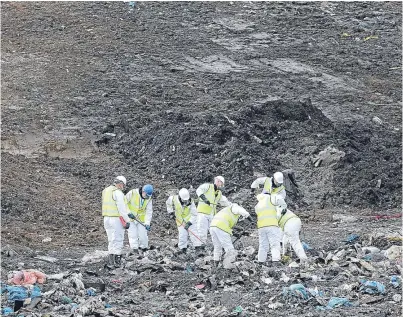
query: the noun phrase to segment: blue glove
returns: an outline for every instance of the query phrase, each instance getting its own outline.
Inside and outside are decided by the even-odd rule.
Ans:
[[[192,224],[190,221],[186,223],[184,227],[185,231],[186,229],[187,231]]]
[[[135,219],[136,218],[135,215],[134,215],[131,213],[129,213],[128,216],[130,219]]]
[[[125,229],[129,229],[130,225],[130,224],[131,223],[127,222],[124,228]]]
[[[152,230],[151,229],[151,226],[149,225],[145,225],[145,229],[148,231]]]

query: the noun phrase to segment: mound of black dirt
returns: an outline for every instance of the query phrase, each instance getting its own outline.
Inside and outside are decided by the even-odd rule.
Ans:
[[[249,188],[257,173],[269,175],[278,170],[289,168],[296,168],[300,175],[304,173],[303,169],[312,171],[315,178],[320,178],[325,169],[315,169],[311,161],[314,154],[331,144],[347,154],[339,162],[327,169],[334,169],[333,190],[323,189],[323,205],[352,204],[356,206],[397,206],[400,202],[399,188],[402,182],[392,183],[387,181],[376,189],[376,179],[400,179],[397,174],[400,170],[401,158],[391,158],[400,146],[400,138],[392,131],[356,123],[336,126],[317,108],[309,100],[299,101],[277,99],[247,106],[230,109],[224,112],[188,112],[181,110],[160,110],[148,114],[141,109],[133,110],[127,119],[120,119],[107,126],[107,131],[121,135],[118,139],[99,144],[121,153],[132,166],[169,181],[176,187],[196,186],[211,179],[218,174],[225,175],[227,181],[226,194],[231,194],[242,188]],[[299,177],[298,181],[302,186],[302,192],[308,192],[313,185],[310,180]],[[291,204],[299,203],[303,196],[294,198]]]

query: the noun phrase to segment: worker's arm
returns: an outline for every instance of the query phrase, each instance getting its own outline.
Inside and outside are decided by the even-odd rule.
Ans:
[[[239,210],[237,211],[231,211],[235,214],[238,214],[246,218],[250,216],[249,212],[248,212],[243,208],[239,208]]]
[[[223,195],[221,195],[221,197],[219,201],[218,202],[221,206],[226,207],[231,205],[231,202]]]
[[[210,184],[206,183],[201,185],[197,188],[196,193],[198,197],[199,195],[199,197],[208,191]]]
[[[195,204],[192,199],[192,201],[190,207],[191,216],[190,221],[192,224],[196,224],[197,220],[197,216],[198,214]]]
[[[148,203],[146,209],[145,222],[144,224],[146,225],[150,225],[152,218],[153,209],[152,204],[152,198]]]
[[[130,202],[132,196],[133,190],[132,190],[128,191],[128,193],[126,194],[126,198],[127,202]]]
[[[124,200],[124,193],[119,190],[115,190],[113,193],[113,198],[116,202],[117,206],[120,216],[122,216],[126,222],[129,222],[130,220],[128,216],[128,213],[129,211],[126,204]]]
[[[252,189],[259,188],[260,185],[264,185],[265,182],[268,177],[260,177],[256,179],[251,185],[251,187]]]
[[[282,190],[276,194],[277,196],[283,198],[285,201],[286,195],[286,190],[284,189]]]

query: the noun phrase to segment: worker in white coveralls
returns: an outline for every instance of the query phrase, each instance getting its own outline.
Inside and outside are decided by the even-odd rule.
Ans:
[[[125,196],[122,191],[126,184],[126,178],[123,176],[119,176],[114,180],[114,184],[105,188],[102,192],[102,215],[104,218],[104,227],[106,231],[108,239],[108,261],[107,265],[109,268],[118,267],[121,265],[121,254],[123,246],[125,229],[128,229],[130,225],[127,210],[127,202]],[[122,217],[125,223],[125,228],[119,218]]]
[[[139,188],[133,189],[126,194],[126,198],[128,203],[129,213],[128,215],[131,220],[131,224],[128,230],[128,237],[132,255],[133,254],[139,253],[139,249],[144,252],[148,249],[148,233],[151,229],[151,224],[153,209],[152,203],[153,187],[150,183]]]
[[[219,204],[223,207],[229,206],[231,204],[226,197],[222,195],[222,190],[224,186],[225,182],[224,177],[220,176],[215,176],[213,184],[209,183],[205,183],[201,185],[197,188],[196,193],[199,198],[197,209],[198,214],[197,221],[197,225],[199,237],[204,245],[199,247],[203,249],[207,241],[207,236],[211,221],[214,215],[216,214],[217,206]]]
[[[197,212],[196,207],[193,201],[190,197],[190,193],[185,187],[179,190],[179,195],[172,195],[167,199],[166,204],[167,211],[170,216],[175,219],[178,230],[178,247],[182,253],[186,253],[189,239],[194,247],[198,247],[201,245],[201,241],[198,239],[197,232]]]
[[[283,237],[282,254],[284,255],[289,241],[294,251],[300,260],[303,262],[307,260],[307,257],[300,240],[299,235],[301,228],[301,222],[300,218],[291,211],[292,210],[287,209],[287,205],[283,198],[277,198],[276,201],[277,217],[279,226],[282,231]]]
[[[284,180],[284,176],[282,172],[275,172],[273,176],[274,177],[260,177],[255,180],[251,185],[251,189],[253,190],[257,189],[261,184],[263,187],[262,193],[276,194],[284,199],[285,199],[286,195],[286,191],[284,185],[283,186]]]
[[[266,262],[268,250],[270,246],[272,265],[275,266],[280,265],[281,255],[280,256],[281,248],[280,244],[281,240],[281,231],[279,227],[276,208],[271,199],[276,197],[276,195],[271,195],[268,193],[263,193],[258,195],[257,196],[258,202],[255,207],[255,211],[257,215],[257,223],[259,238],[258,263],[262,265]]]
[[[231,237],[233,228],[237,223],[240,216],[247,218],[251,215],[242,207],[235,203],[234,203],[229,206],[224,208],[217,213],[213,218],[211,222],[210,229],[210,233],[212,240],[214,248],[213,255],[213,259],[215,263],[215,266],[217,266],[222,254],[222,248],[225,252],[224,258],[230,262],[234,262],[237,254],[237,252],[234,248]]]

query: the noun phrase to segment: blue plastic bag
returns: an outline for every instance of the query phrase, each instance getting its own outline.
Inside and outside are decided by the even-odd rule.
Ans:
[[[385,286],[381,283],[376,281],[372,281],[360,280],[361,285],[360,290],[361,292],[371,294],[384,294],[385,292]]]
[[[28,299],[28,291],[25,287],[21,286],[8,286],[6,287],[8,294],[8,301],[11,302],[25,300],[27,297]]]
[[[392,284],[396,289],[400,284],[400,278],[398,276],[394,275],[392,276],[391,277],[390,284]]]
[[[87,289],[87,291],[86,291],[88,296],[95,296],[96,294],[96,293],[93,289],[89,288],[91,289]]]
[[[346,298],[332,297],[329,301],[326,307],[326,308],[331,309],[342,306],[348,306],[346,307],[352,306],[351,302]]]
[[[355,242],[360,239],[359,235],[355,234],[352,234],[347,238],[346,243],[348,243],[346,244]]]
[[[288,296],[292,296],[304,299],[309,299],[310,295],[307,291],[305,287],[301,284],[294,284],[289,287],[287,287],[283,288],[283,296],[287,297]]]
[[[5,316],[9,315],[13,313],[13,309],[9,307],[4,307],[3,309],[2,307],[1,314]]]
[[[301,242],[304,250],[307,251],[312,249],[307,243],[303,242]]]

